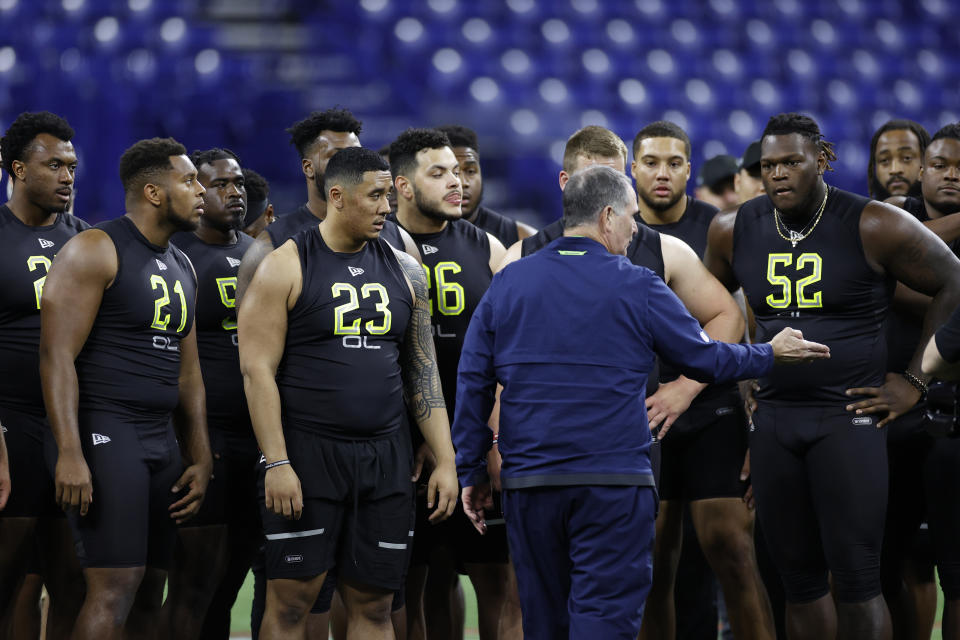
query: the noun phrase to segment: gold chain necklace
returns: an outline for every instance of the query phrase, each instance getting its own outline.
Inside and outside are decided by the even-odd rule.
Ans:
[[[781,213],[774,207],[775,226],[777,231],[781,238],[790,242],[795,249],[797,243],[809,236],[817,225],[824,211],[828,196],[829,188],[826,188],[824,196],[817,213],[808,228],[799,232],[789,229],[781,219]],[[782,226],[784,231],[780,231]]]

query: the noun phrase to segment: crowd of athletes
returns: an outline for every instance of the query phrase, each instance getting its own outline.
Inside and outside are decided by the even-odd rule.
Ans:
[[[476,593],[479,636],[485,640],[537,637],[537,615],[523,609],[515,569],[527,562],[509,542],[500,499],[499,407],[488,418],[493,437],[485,468],[492,490],[481,534],[477,512],[457,499],[457,368],[469,321],[495,274],[564,234],[560,220],[539,231],[484,206],[481,139],[463,124],[407,130],[378,152],[362,148],[362,123],[347,109],[311,113],[286,131],[302,168],[306,199],[295,211],[277,212],[259,168],[226,148],[189,150],[171,137],[136,141],[118,162],[126,215],[90,228],[72,205],[76,177],[83,180],[68,121],[50,112],[20,113],[0,140],[6,204],[0,211],[0,424],[0,638],[228,638],[236,596],[251,569],[256,581],[250,626],[254,637],[462,639],[465,607],[460,575],[468,576]],[[677,124],[661,121],[638,126],[630,151],[617,133],[594,125],[570,133],[557,179],[561,190],[578,171],[600,164],[633,177],[639,229],[625,255],[660,276],[713,340],[765,342],[786,323],[831,348],[832,358],[757,381],[708,385],[686,377],[665,361],[650,378],[646,401],[660,500],[641,638],[790,638],[930,638],[937,609],[936,567],[944,597],[942,637],[960,640],[960,443],[949,420],[927,406],[927,390],[960,356],[949,329],[930,342],[960,300],[960,123],[930,133],[912,120],[890,120],[871,139],[862,195],[828,186],[834,149],[810,117],[780,113],[741,155],[707,159],[691,184],[691,140]]]

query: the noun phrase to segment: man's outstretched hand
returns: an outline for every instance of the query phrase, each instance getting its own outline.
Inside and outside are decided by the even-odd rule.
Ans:
[[[775,362],[782,364],[790,364],[806,362],[830,357],[830,350],[828,346],[818,343],[804,340],[801,331],[786,327],[769,341],[773,349]]]

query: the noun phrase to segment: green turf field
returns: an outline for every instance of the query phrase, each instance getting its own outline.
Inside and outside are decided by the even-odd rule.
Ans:
[[[250,605],[253,593],[253,583],[252,574],[248,574],[247,578],[240,592],[236,603],[232,611],[231,622],[232,631],[234,636],[241,637],[248,636],[250,631]],[[476,603],[472,586],[467,578],[461,576],[461,582],[464,590],[466,603],[466,627],[465,640],[478,640]],[[938,612],[935,627],[930,640],[942,640],[940,625],[943,603],[942,592],[938,591]]]
[[[231,628],[233,636],[242,637],[249,636],[250,630],[250,611],[253,594],[253,579],[252,574],[248,573],[247,578],[239,594],[231,615]],[[470,581],[464,577],[461,577],[466,604],[465,628],[466,626],[465,640],[478,640],[476,602],[475,595]]]

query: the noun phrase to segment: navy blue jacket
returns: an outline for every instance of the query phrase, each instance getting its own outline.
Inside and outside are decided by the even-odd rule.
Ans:
[[[736,345],[712,341],[655,272],[633,265],[624,257],[611,254],[598,242],[582,237],[560,237],[539,252],[515,262],[496,275],[471,319],[460,360],[453,434],[460,485],[472,486],[486,479],[486,455],[492,445],[492,431],[487,427],[497,381],[504,386],[500,410],[499,448],[503,458],[501,477],[504,488],[593,484],[653,486],[649,456],[650,438],[645,405],[645,385],[658,354],[693,379],[708,382],[763,376],[774,364],[770,345]]]

